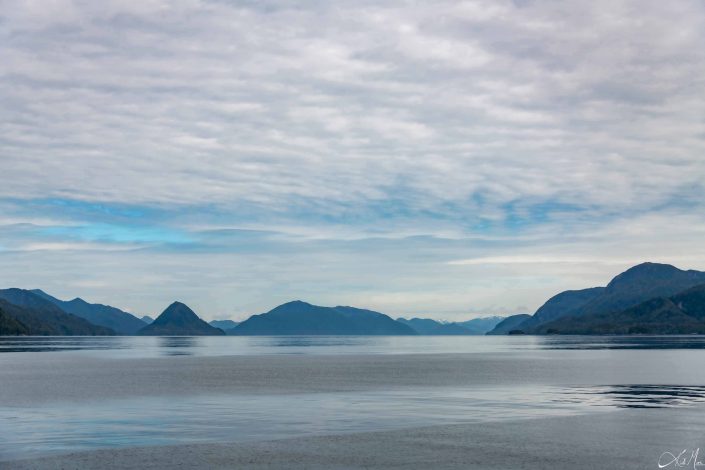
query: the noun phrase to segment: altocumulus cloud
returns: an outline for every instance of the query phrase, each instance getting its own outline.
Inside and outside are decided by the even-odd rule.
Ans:
[[[630,263],[650,259],[705,269],[705,251],[698,242],[704,231],[705,123],[705,6],[699,1],[630,1],[308,2],[295,6],[288,2],[144,1],[136,2],[6,1],[0,7],[0,173],[0,257],[6,267],[1,283],[53,289],[59,295],[83,295],[153,314],[179,291],[206,316],[253,313],[295,296],[330,303],[355,303],[399,314],[424,313],[450,318],[486,311],[531,309],[556,290],[602,282]]]

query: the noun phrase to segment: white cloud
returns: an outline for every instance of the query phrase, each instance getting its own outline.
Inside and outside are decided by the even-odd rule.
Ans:
[[[315,4],[296,9],[273,3],[264,8],[191,1],[187,2],[117,2],[97,9],[89,3],[10,4],[4,9],[3,72],[0,91],[4,103],[0,148],[3,170],[9,181],[0,191],[6,197],[42,197],[46,194],[134,203],[264,201],[284,209],[291,194],[362,204],[389,196],[395,181],[404,181],[424,207],[435,207],[450,199],[459,203],[478,190],[502,202],[529,197],[553,198],[593,205],[603,211],[665,202],[687,184],[701,187],[703,138],[697,119],[705,104],[696,80],[705,62],[700,46],[704,37],[702,6],[694,3],[595,2],[562,6],[538,1],[521,7],[508,3],[456,2],[398,7],[393,4],[369,5],[342,2],[334,7]],[[621,155],[622,163],[613,165],[612,156]],[[337,191],[343,184],[355,191]]]
[[[705,68],[705,7],[698,1],[492,2],[478,1],[401,4],[386,2],[235,3],[188,0],[128,2],[5,1],[0,14],[0,175],[0,197],[22,207],[22,201],[53,198],[155,207],[170,215],[153,222],[199,234],[208,227],[269,230],[293,245],[280,246],[279,262],[262,253],[242,258],[237,244],[225,244],[227,265],[214,274],[213,290],[235,285],[248,292],[241,308],[264,309],[275,292],[309,292],[313,297],[359,299],[363,294],[394,311],[425,310],[438,301],[445,312],[464,312],[470,307],[535,306],[553,289],[606,280],[617,262],[650,259],[705,262],[698,237],[704,231],[705,155],[703,72]],[[31,258],[32,262],[56,266],[46,271],[46,280],[72,265],[76,241],[24,238],[8,228],[0,236],[4,260],[20,269],[32,255],[8,252],[21,247],[51,251],[52,259]],[[92,248],[81,255],[102,265],[111,285],[131,285],[133,270],[167,271],[175,265],[151,253],[123,257],[124,267],[109,275],[111,262]],[[368,262],[381,261],[375,287],[357,285],[351,273],[366,277],[367,271],[346,250],[369,239],[379,244]],[[80,217],[58,208],[51,214],[0,214],[0,224],[68,225]],[[185,272],[172,283],[188,286],[205,274],[198,255],[183,253],[175,266]],[[305,262],[291,251],[303,246],[318,271],[292,283],[290,264]],[[195,298],[208,294],[219,309],[236,302],[231,294],[215,294],[192,287]],[[241,280],[242,272],[253,263],[263,263],[257,275],[279,282]],[[332,293],[323,295],[308,284],[322,282]],[[412,239],[434,235],[442,246]],[[516,289],[502,283],[505,276],[522,284]],[[422,286],[430,291],[426,297],[413,297]],[[479,281],[486,277],[497,280],[495,288]],[[565,269],[572,262],[581,265],[574,274]],[[331,257],[342,265],[330,271]],[[538,262],[546,276],[533,273]],[[97,274],[85,272],[89,285]],[[154,308],[157,298],[143,302]]]
[[[624,260],[609,258],[605,259],[595,258],[579,258],[567,256],[560,256],[522,255],[517,255],[513,256],[507,256],[485,257],[473,258],[449,261],[448,265],[480,265],[503,264],[509,265],[520,264],[530,264],[535,265],[564,263],[573,264],[571,265],[590,263],[623,264],[630,262]]]

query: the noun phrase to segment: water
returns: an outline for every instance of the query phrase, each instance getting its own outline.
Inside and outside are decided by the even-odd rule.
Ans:
[[[101,448],[204,442],[243,442],[306,435],[317,435],[407,428],[452,423],[486,423],[568,415],[588,415],[630,409],[649,414],[652,409],[699,407],[705,400],[705,338],[701,337],[512,337],[46,337],[0,338],[0,461]],[[517,439],[527,430],[517,427]]]

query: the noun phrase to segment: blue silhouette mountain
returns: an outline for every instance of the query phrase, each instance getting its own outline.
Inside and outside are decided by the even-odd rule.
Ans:
[[[0,308],[3,312],[3,317],[12,319],[24,327],[17,334],[44,335],[115,335],[114,330],[94,324],[78,316],[66,312],[48,300],[30,291],[16,288],[0,289]],[[0,333],[1,334],[14,334],[16,333]],[[16,324],[13,329],[17,330]]]
[[[52,296],[39,289],[36,289],[31,291],[56,305],[64,311],[83,318],[96,325],[104,326],[110,328],[120,335],[133,335],[147,324],[130,313],[108,305],[89,303],[79,297],[69,301],[63,301]]]
[[[415,335],[415,331],[409,326],[396,321],[384,314],[368,310],[344,306],[332,307],[325,307],[317,306],[301,301],[294,301],[279,306],[266,313],[254,315],[234,328],[229,330],[227,334],[238,335]]]
[[[173,302],[150,324],[145,326],[137,332],[138,335],[147,336],[213,336],[226,334],[222,330],[212,326],[197,316],[195,312],[181,302]]]

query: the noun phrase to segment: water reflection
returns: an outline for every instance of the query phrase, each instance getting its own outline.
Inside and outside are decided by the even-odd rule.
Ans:
[[[131,357],[152,357],[164,355],[188,355],[211,356],[280,354],[464,354],[551,350],[705,350],[705,336],[683,336],[419,336],[224,336],[194,337],[179,336],[163,337],[134,336],[92,337],[65,336],[61,337],[0,337],[0,353],[74,351],[88,354],[92,351],[108,351],[103,353]]]
[[[259,346],[285,348],[301,348],[320,347],[343,346],[354,347],[374,344],[378,344],[380,340],[379,337],[361,336],[264,336],[260,337],[256,337],[255,341]]]
[[[88,349],[103,350],[122,349],[131,347],[119,337],[73,337],[69,336],[55,337],[7,336],[9,337],[0,337],[0,353],[7,352],[39,352],[62,351],[81,350]]]
[[[589,405],[622,408],[670,408],[695,404],[705,402],[705,386],[656,385],[646,384],[635,384],[631,385],[619,385],[599,386],[569,389],[564,392],[566,396],[559,398],[556,402],[567,403],[581,403]]]
[[[682,336],[545,336],[539,337],[542,349],[573,349],[588,350],[611,349],[705,349],[705,336],[697,335],[686,335]]]
[[[158,337],[158,346],[162,355],[171,356],[175,356],[194,355],[194,348],[198,347],[197,337],[192,337],[183,336],[179,337]],[[160,350],[164,348],[164,352]]]

